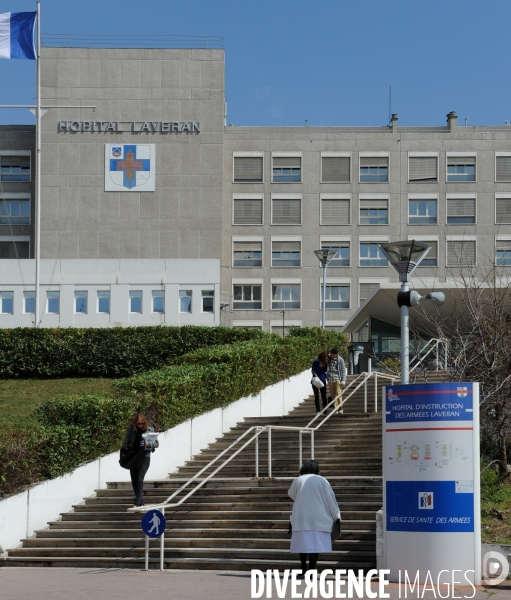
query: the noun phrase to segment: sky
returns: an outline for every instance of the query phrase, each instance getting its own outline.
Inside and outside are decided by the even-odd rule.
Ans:
[[[472,125],[502,125],[511,119],[511,0],[386,0],[187,0],[183,2],[158,0],[41,0],[41,35],[52,33],[163,35],[167,34],[216,35],[223,37],[226,71],[227,122],[234,125],[303,126],[307,119],[309,126],[387,126],[389,119],[389,90],[391,86],[391,112],[399,114],[399,125],[445,126],[447,112],[458,112],[458,123]],[[32,60],[0,60],[0,104],[25,104],[35,102],[35,66]],[[0,123],[33,123],[33,117],[25,110],[0,109]],[[24,0],[0,0],[0,12],[35,10],[35,3]]]

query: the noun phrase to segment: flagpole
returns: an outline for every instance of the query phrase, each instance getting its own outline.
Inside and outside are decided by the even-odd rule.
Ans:
[[[37,30],[36,83],[37,90],[36,91],[36,195],[35,218],[36,222],[35,227],[35,306],[34,325],[36,329],[39,325],[40,305],[40,217],[41,192],[41,96],[40,92],[41,84],[40,55],[40,1],[36,2],[37,10]]]

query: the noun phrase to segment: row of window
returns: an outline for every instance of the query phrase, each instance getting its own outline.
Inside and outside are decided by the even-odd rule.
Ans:
[[[469,197],[447,194],[446,199],[446,224],[474,224],[476,220],[476,196]],[[272,196],[271,209],[271,225],[302,225],[302,198],[281,198]],[[429,225],[438,223],[438,197],[414,197],[408,199],[408,223],[412,225]],[[320,225],[350,225],[351,206],[349,198],[321,198],[320,211]],[[389,198],[366,198],[362,197],[359,201],[359,225],[389,225]],[[234,197],[233,225],[263,225],[263,198],[244,198]],[[0,199],[0,224],[8,224],[17,225],[30,223],[30,200],[8,199]],[[511,194],[507,197],[495,197],[495,223],[511,223]]]
[[[459,240],[447,240],[446,245],[446,267],[467,266],[474,266],[476,262],[476,239],[461,239]],[[262,242],[233,242],[233,266],[250,268],[263,266],[262,251]],[[378,242],[359,242],[359,267],[388,267],[388,261],[380,249]],[[321,243],[321,248],[325,250],[331,250],[336,254],[328,264],[329,267],[347,267],[351,266],[349,241],[330,241]],[[288,242],[294,246],[292,251],[280,252],[273,252],[273,241],[272,246],[272,267],[301,267],[301,242]],[[503,267],[511,267],[511,240],[496,239],[495,244],[495,265]],[[430,249],[427,255],[423,258],[417,267],[438,267],[438,240],[425,240]]]
[[[264,157],[262,152],[235,152],[233,158],[233,183],[264,183]],[[351,152],[322,152],[320,182],[325,183],[352,183]],[[438,168],[439,160],[438,152],[409,152],[408,157],[408,182],[413,183],[434,183],[440,181]],[[272,153],[271,164],[271,183],[302,183],[302,154],[298,152],[283,156],[279,153]],[[367,153],[359,153],[359,165],[358,182],[363,183],[374,183],[389,182],[389,152],[375,152],[372,156]],[[461,153],[447,152],[445,162],[446,182],[476,182],[476,152]],[[511,182],[511,153],[495,152],[495,182]]]
[[[302,246],[301,241],[271,241],[271,267],[277,268],[302,267]],[[254,241],[247,239],[246,241],[233,241],[233,267],[244,268],[254,268],[263,267],[262,241]],[[359,266],[387,266],[387,261],[385,257],[380,251],[376,242],[359,242]],[[336,241],[322,242],[321,248],[333,251],[335,255],[329,263],[329,267],[350,267],[350,241]],[[432,247],[427,256],[419,265],[423,267],[437,266],[437,241],[426,241]]]
[[[79,290],[74,292],[74,314],[88,314],[90,310],[89,301],[89,291]],[[111,291],[96,291],[94,312],[98,314],[110,314]],[[136,314],[143,314],[143,291],[133,289],[129,294],[129,313]],[[193,290],[179,290],[179,313],[193,313]],[[46,314],[60,314],[60,291],[46,291]],[[151,312],[164,314],[165,310],[165,290],[152,290],[151,295]],[[2,314],[14,314],[14,291],[1,291],[0,296],[0,306]],[[208,290],[201,290],[201,311],[205,313],[214,313],[214,291]],[[23,297],[23,313],[28,314],[35,314],[35,291],[25,291]]]
[[[475,224],[477,213],[477,199],[475,194],[446,194],[446,224]],[[408,224],[413,225],[432,225],[438,223],[438,195],[432,194],[413,195],[408,197]],[[264,225],[263,209],[264,195],[255,196],[235,195],[233,199],[233,225]],[[271,194],[271,225],[302,225],[302,201],[300,197],[292,198]],[[372,198],[361,195],[359,200],[358,221],[360,225],[389,225],[389,198],[382,194]],[[351,225],[351,199],[347,197],[331,197],[320,197],[320,225]],[[511,194],[495,194],[495,224],[511,224]]]
[[[323,152],[321,158],[321,170],[320,181],[324,183],[351,183],[351,152]],[[236,152],[233,158],[233,182],[238,183],[263,183],[263,152],[244,153]],[[411,152],[408,156],[408,182],[413,183],[423,183],[438,182],[438,152],[420,153]],[[289,153],[283,157],[281,153],[272,153],[271,164],[272,183],[300,183],[302,179],[302,153]],[[464,153],[446,152],[446,182],[476,182],[476,153]],[[364,153],[359,154],[359,183],[389,182],[389,152],[379,153],[371,155]],[[0,182],[27,182],[31,180],[31,160],[29,155],[0,155]],[[495,152],[495,182],[511,182],[511,153]]]
[[[271,284],[271,310],[299,310],[301,306],[301,284]],[[262,284],[244,284],[240,285],[233,285],[233,310],[262,310],[263,306],[262,295]],[[350,284],[327,283],[325,291],[325,310],[350,309]],[[379,284],[371,283],[364,283],[359,286],[359,301],[361,305]],[[320,306],[323,307],[322,289],[320,289]]]

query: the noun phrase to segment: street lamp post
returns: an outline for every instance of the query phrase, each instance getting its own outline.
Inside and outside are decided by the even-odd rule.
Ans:
[[[409,292],[409,279],[412,272],[429,251],[431,247],[424,243],[413,240],[395,242],[382,244],[378,246],[398,273],[401,284],[401,291],[398,295],[398,304],[401,309],[401,347],[400,351],[401,359],[401,384],[409,384],[409,307],[418,303],[421,298],[416,292]],[[413,304],[409,301],[414,293]]]
[[[336,254],[335,251],[328,249],[321,249],[313,251],[318,258],[323,269],[322,299],[322,321],[321,328],[325,330],[326,310],[326,269],[329,262],[333,259]]]

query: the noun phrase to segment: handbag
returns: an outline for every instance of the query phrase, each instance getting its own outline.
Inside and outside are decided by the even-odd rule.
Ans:
[[[338,519],[333,522],[333,524],[331,532],[331,538],[332,542],[337,540],[341,538],[341,521],[342,520]]]
[[[312,383],[315,387],[319,389],[324,387],[324,383],[321,380],[317,375],[313,374]]]
[[[144,446],[137,449],[124,452],[121,448],[120,454],[119,463],[121,467],[130,470],[134,470],[139,468],[142,463],[144,457],[145,451]]]

